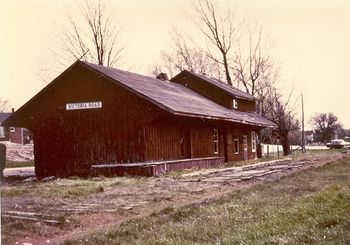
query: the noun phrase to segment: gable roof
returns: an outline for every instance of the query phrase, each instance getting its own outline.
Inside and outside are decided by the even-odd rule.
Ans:
[[[312,130],[308,130],[304,132],[306,136],[314,134],[314,131]]]
[[[276,126],[272,122],[261,116],[256,113],[251,113],[238,111],[226,108],[212,101],[190,89],[180,84],[165,81],[155,78],[121,70],[93,64],[85,62],[81,62],[86,66],[93,69],[110,78],[117,83],[166,110],[174,114],[179,115],[212,119],[222,120],[254,125],[258,126],[271,127]]]
[[[191,117],[203,118],[229,121],[265,127],[274,127],[275,124],[263,117],[255,113],[242,112],[226,108],[210,100],[190,89],[180,84],[175,83],[122,70],[116,69],[81,61],[77,61],[62,73],[59,77],[69,70],[74,69],[75,66],[80,65],[92,71],[104,76],[109,80],[156,105],[161,108],[173,114]],[[57,78],[25,104],[10,117],[6,120],[5,124],[10,124],[11,118],[19,114],[41,94],[45,93],[46,89],[52,85]]]
[[[186,70],[184,70],[170,80],[173,80],[178,79],[178,78],[187,76],[191,76],[197,78],[198,78],[204,82],[216,87],[225,92],[233,96],[234,97],[249,100],[255,100],[255,98],[250,94],[242,91],[237,88],[233,87],[222,81],[218,79],[206,76],[207,75],[202,75]]]
[[[0,115],[0,123],[1,123],[7,119],[12,113],[7,113],[1,112]]]

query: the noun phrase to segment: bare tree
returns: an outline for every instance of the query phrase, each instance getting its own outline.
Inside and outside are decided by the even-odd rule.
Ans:
[[[190,13],[195,13],[191,20],[197,25],[205,40],[208,40],[210,45],[206,47],[200,47],[194,43],[191,37],[186,37],[178,31],[175,31],[173,37],[173,47],[170,48],[171,52],[162,52],[162,59],[166,67],[173,63],[174,70],[180,71],[185,69],[199,73],[214,76],[220,79],[224,77],[229,85],[242,88],[248,93],[259,98],[263,96],[265,89],[277,80],[278,70],[270,57],[268,48],[263,37],[263,33],[261,27],[258,31],[245,25],[232,13],[236,12],[232,8],[228,8],[222,13],[213,0],[195,1],[194,10]],[[248,30],[248,36],[245,31]],[[222,73],[226,74],[223,77]]]
[[[277,124],[277,129],[273,132],[280,140],[283,146],[285,155],[289,153],[288,133],[299,128],[299,123],[294,114],[294,109],[290,103],[291,94],[286,101],[276,87],[277,82],[279,78],[279,69],[270,56],[268,47],[265,42],[261,28],[257,30],[250,28],[243,28],[242,22],[234,18],[233,11],[228,7],[225,13],[219,11],[218,7],[214,4],[214,0],[204,0],[195,2],[193,13],[197,14],[192,18],[201,31],[203,37],[208,40],[210,45],[204,48],[199,47],[195,45],[190,48],[187,44],[191,43],[178,34],[174,42],[173,52],[167,53],[163,52],[162,57],[166,64],[174,64],[175,70],[181,70],[186,69],[194,71],[198,73],[208,73],[208,62],[204,59],[206,55],[219,67],[218,71],[224,70],[226,80],[229,85],[233,86],[234,81],[238,87],[242,87],[248,93],[256,97],[262,105],[257,107],[263,107],[262,114]],[[243,29],[248,31],[248,36],[243,34]]]
[[[284,101],[281,93],[274,87],[270,87],[266,92],[263,105],[263,115],[273,122],[278,126],[274,131],[283,147],[284,156],[290,154],[290,147],[288,137],[289,137],[289,133],[298,130],[300,127],[300,122],[296,119],[296,115],[294,113],[295,109],[291,103],[292,91],[289,95],[287,100]]]
[[[5,99],[0,97],[0,110],[1,114],[3,112],[8,112],[9,110],[9,104],[8,100]]]
[[[82,4],[78,4],[81,8],[80,16],[76,16],[69,13],[67,17],[69,26],[63,27],[62,32],[63,36],[60,41],[60,43],[62,50],[54,51],[55,54],[65,59],[69,58],[74,60],[81,59],[102,65],[114,67],[120,59],[124,46],[121,42],[121,38],[122,30],[116,23],[113,15],[109,15],[106,10],[106,5],[101,0],[93,1],[84,0]]]
[[[237,32],[239,25],[235,26],[234,23],[235,23],[234,14],[230,7],[229,7],[224,15],[219,15],[219,10],[212,0],[204,0],[202,1],[198,0],[194,6],[195,12],[197,16],[194,21],[200,29],[203,34],[216,49],[221,54],[221,58],[216,58],[213,51],[208,48],[207,55],[216,62],[223,65],[225,73],[225,77],[228,84],[232,86],[233,83],[230,72],[229,57],[229,51],[232,49],[234,37]]]
[[[218,78],[222,78],[221,72],[220,65],[207,56],[205,51],[196,45],[190,37],[185,36],[181,34],[174,28],[172,38],[172,47],[167,52],[161,52],[161,56],[162,64],[158,64],[154,66],[152,73],[153,75],[157,75],[165,70],[171,77],[177,73],[186,70],[200,74],[205,75],[214,76]]]
[[[338,122],[338,118],[332,113],[317,113],[312,117],[310,121],[311,123],[314,127],[316,140],[325,143],[329,142],[335,134],[342,131],[342,125]]]
[[[232,68],[234,76],[238,86],[243,86],[246,92],[250,94],[259,98],[264,96],[265,90],[267,90],[270,86],[274,84],[277,79],[278,75],[278,70],[276,65],[272,60],[268,52],[268,47],[263,42],[262,31],[261,29],[257,32],[251,29],[249,32],[249,37],[247,42],[242,41],[237,43],[237,47],[233,64]],[[243,43],[248,43],[248,47],[243,50],[242,46]]]

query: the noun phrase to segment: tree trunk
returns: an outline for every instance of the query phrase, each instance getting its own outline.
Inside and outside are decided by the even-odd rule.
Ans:
[[[232,82],[229,71],[229,69],[226,55],[227,54],[223,53],[223,57],[225,72],[227,83],[231,86],[233,85]]]
[[[291,153],[290,150],[290,146],[288,140],[288,132],[285,133],[284,131],[284,133],[280,135],[280,138],[283,149],[283,153],[285,157],[286,156],[290,154]]]

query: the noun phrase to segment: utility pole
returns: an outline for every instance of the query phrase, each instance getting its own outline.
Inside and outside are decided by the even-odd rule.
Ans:
[[[305,146],[305,138],[304,123],[304,105],[303,98],[303,94],[301,94],[302,108],[302,153],[303,155],[306,151]]]

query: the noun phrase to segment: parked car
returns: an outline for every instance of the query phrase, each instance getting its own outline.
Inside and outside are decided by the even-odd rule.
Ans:
[[[331,142],[326,144],[327,147],[332,149],[333,148],[337,149],[344,148],[350,148],[350,142],[347,142],[342,139],[334,139],[336,140],[331,140]]]

